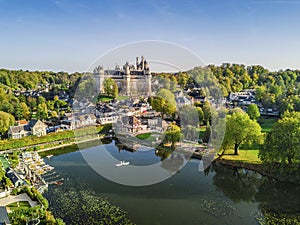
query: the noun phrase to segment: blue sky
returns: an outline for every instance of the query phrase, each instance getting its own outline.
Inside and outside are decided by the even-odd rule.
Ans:
[[[220,64],[224,62],[250,64],[260,64],[272,70],[290,68],[300,68],[300,0],[254,0],[248,1],[244,0],[208,1],[197,0],[193,1],[129,0],[108,1],[97,0],[0,0],[0,68],[19,69],[65,71],[85,71],[88,67],[97,57],[118,46],[130,42],[145,40],[160,40],[172,42],[190,49],[202,58],[206,64]]]

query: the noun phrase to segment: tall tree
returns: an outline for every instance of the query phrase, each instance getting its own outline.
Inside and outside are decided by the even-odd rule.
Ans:
[[[262,137],[261,128],[259,124],[255,121],[251,120],[248,114],[236,111],[231,115],[227,115],[226,118],[226,129],[224,138],[223,143],[223,148],[225,149],[234,148],[234,154],[238,156],[238,151],[241,144],[247,143],[250,144],[254,141],[256,141],[260,143],[262,142]]]
[[[291,164],[300,163],[300,112],[294,112],[292,113],[286,113],[282,119],[278,120],[274,126],[271,131],[267,136],[264,146],[260,151],[259,156],[264,162],[271,163],[277,162],[284,163],[288,162],[291,166]]]
[[[118,94],[118,87],[115,81],[111,78],[105,78],[103,84],[105,94],[111,97],[116,98],[117,98]]]
[[[163,88],[162,88],[158,91],[157,96],[162,98],[167,101],[171,104],[175,106],[176,106],[175,96],[174,95],[170,90]]]
[[[21,102],[20,105],[21,106],[23,110],[23,114],[22,115],[24,119],[29,120],[30,118],[30,112],[25,102]]]
[[[255,104],[250,104],[247,109],[247,114],[249,115],[250,119],[255,120],[260,117],[260,114],[258,106]]]
[[[42,120],[46,120],[48,117],[48,111],[46,103],[42,103],[38,105],[37,110],[37,118]]]
[[[198,112],[199,124],[200,126],[203,122],[204,118],[204,113],[201,107],[196,107],[197,112]]]
[[[0,134],[2,135],[6,133],[10,126],[14,125],[15,120],[13,116],[13,115],[10,114],[2,111],[0,111]]]
[[[164,141],[165,143],[167,142],[171,143],[171,148],[175,149],[176,143],[180,141],[182,134],[181,136],[181,131],[180,127],[178,127],[175,123],[171,123],[169,127],[168,128],[165,133],[165,137]]]

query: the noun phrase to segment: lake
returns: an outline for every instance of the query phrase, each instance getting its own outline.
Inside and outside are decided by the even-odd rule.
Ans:
[[[93,219],[95,215],[89,212],[83,201],[89,201],[90,208],[97,207],[97,199],[105,199],[128,213],[127,216],[135,223],[141,225],[178,225],[186,224],[221,225],[242,225],[259,224],[257,220],[263,218],[263,212],[293,215],[300,213],[300,189],[299,185],[275,181],[254,172],[241,169],[237,170],[226,167],[214,165],[204,172],[198,170],[200,160],[193,159],[189,160],[183,169],[170,178],[157,184],[139,187],[117,184],[101,176],[93,170],[85,160],[81,153],[101,151],[99,146],[87,148],[83,150],[57,155],[49,159],[45,158],[46,163],[54,167],[59,176],[64,178],[63,186],[50,185],[45,195],[50,204],[50,209],[57,216],[63,218],[67,224],[97,224]],[[108,152],[120,160],[124,160],[136,165],[148,165],[158,162],[162,159],[155,154],[154,150],[131,152],[119,149],[112,143],[106,145]]]

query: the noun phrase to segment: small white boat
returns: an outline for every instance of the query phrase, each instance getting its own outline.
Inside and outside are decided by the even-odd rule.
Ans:
[[[54,155],[47,155],[46,157],[49,159]]]
[[[116,164],[116,167],[119,167],[129,165],[129,162],[121,161],[119,162],[121,163]]]

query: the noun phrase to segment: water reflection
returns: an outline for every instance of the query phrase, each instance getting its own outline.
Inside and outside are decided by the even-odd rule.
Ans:
[[[263,176],[255,172],[247,170],[214,165],[212,169],[215,173],[213,180],[214,185],[235,203],[244,202],[259,202],[259,208],[277,213],[291,214],[294,215],[300,213],[300,186],[294,184],[282,182]]]

